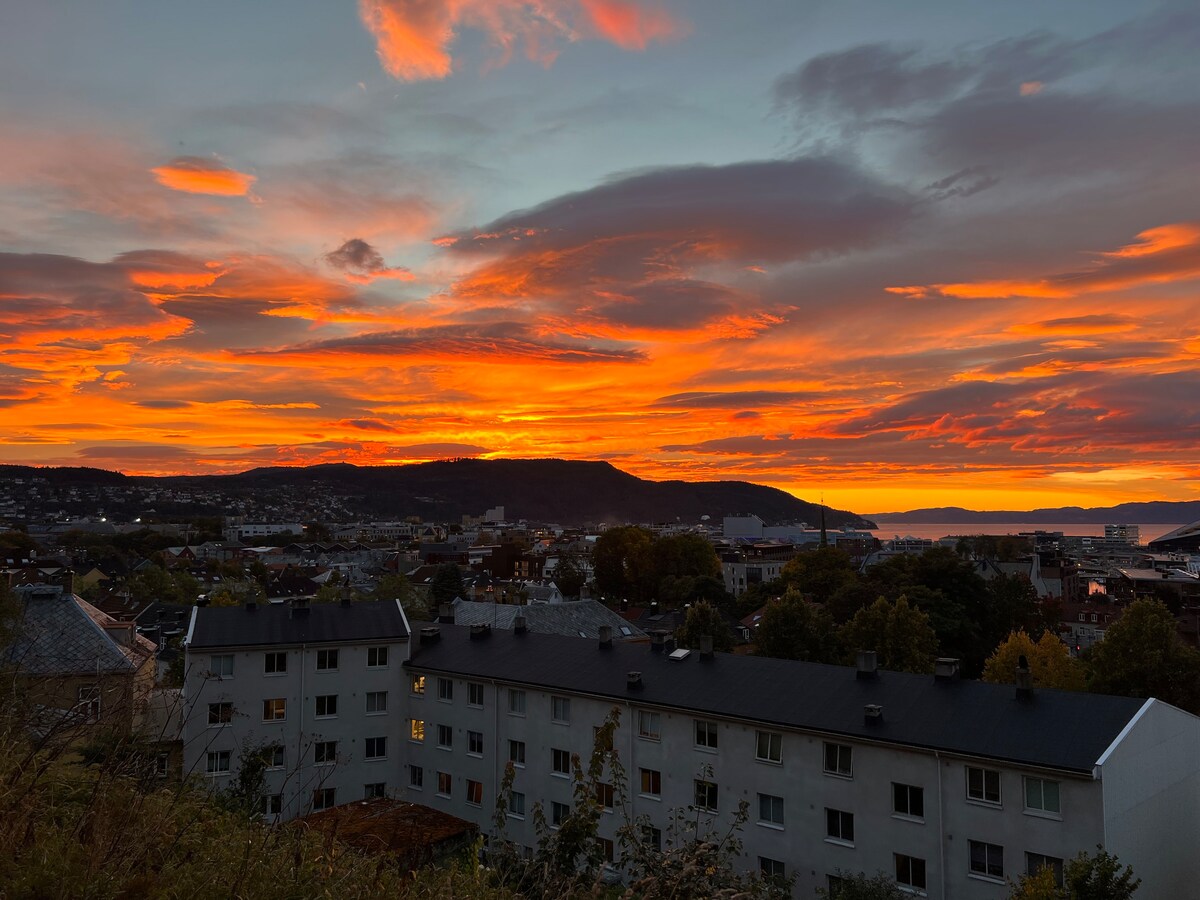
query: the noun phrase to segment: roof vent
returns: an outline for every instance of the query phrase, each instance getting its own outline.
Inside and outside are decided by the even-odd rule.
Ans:
[[[438,611],[438,622],[446,624],[455,624],[455,613],[453,605],[448,603],[439,604]]]
[[[934,672],[935,680],[945,682],[957,680],[959,676],[959,667],[960,661],[956,658],[943,657],[936,659]]]
[[[655,629],[650,632],[651,642],[650,648],[651,652],[662,653],[666,645],[667,631],[660,629]]]
[[[1022,654],[1019,658],[1015,674],[1016,696],[1018,700],[1033,700],[1033,678],[1026,655]]]
[[[488,637],[491,632],[491,626],[488,624],[475,624],[470,626],[470,640],[480,640]]]
[[[639,691],[643,689],[642,673],[639,671],[631,671],[627,673],[627,689],[633,691]]]
[[[674,661],[683,661],[691,655],[691,650],[686,648],[682,648],[672,651],[667,658]]]
[[[440,639],[440,628],[436,625],[422,627],[420,631],[419,640],[421,645],[426,645],[438,642]]]
[[[516,615],[513,624],[515,634],[521,635],[526,634],[528,630],[527,623],[527,618],[523,615]]]
[[[699,637],[699,655],[701,660],[709,660],[713,659],[713,636],[706,634]]]
[[[883,706],[876,704],[868,704],[864,706],[864,720],[866,725],[877,725],[882,723],[883,719]]]
[[[878,662],[876,650],[860,650],[857,655],[857,672],[856,677],[860,680],[873,680],[878,678]]]
[[[600,649],[610,649],[612,646],[612,626],[608,625],[601,625],[599,628],[599,645]]]

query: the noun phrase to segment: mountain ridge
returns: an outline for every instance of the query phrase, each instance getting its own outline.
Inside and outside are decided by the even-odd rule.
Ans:
[[[1200,520],[1200,500],[1188,501],[1141,501],[1121,503],[1113,506],[1088,508],[1075,506],[1044,508],[1025,511],[1012,510],[980,511],[957,507],[943,507],[923,508],[901,512],[884,512],[865,514],[877,523],[900,522],[916,524],[963,524],[984,523],[1009,524],[1109,524],[1123,523],[1154,524],[1181,524]]]

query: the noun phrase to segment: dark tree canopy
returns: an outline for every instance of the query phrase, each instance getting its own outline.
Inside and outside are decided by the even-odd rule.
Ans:
[[[461,571],[455,563],[443,563],[438,568],[430,580],[430,601],[435,607],[444,604],[452,603],[456,598],[462,597],[465,592]]]

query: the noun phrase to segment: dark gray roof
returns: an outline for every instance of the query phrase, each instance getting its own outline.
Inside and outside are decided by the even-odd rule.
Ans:
[[[354,642],[374,639],[395,640],[408,638],[408,630],[398,601],[373,602],[314,604],[305,611],[293,611],[288,604],[271,604],[254,607],[197,607],[193,615],[188,646],[192,649],[250,646],[290,646],[306,644]]]
[[[529,632],[598,638],[600,625],[612,626],[614,639],[647,638],[645,632],[596,600],[570,601],[554,604],[512,605],[456,599],[454,605],[455,623],[459,625],[487,624],[500,629],[513,630],[515,616],[525,615]]]
[[[412,668],[527,684],[800,729],[1039,766],[1090,773],[1094,764],[1146,701],[1139,699],[1038,689],[1030,701],[1017,700],[1014,687],[971,681],[938,682],[931,676],[881,672],[877,680],[858,680],[856,668],[718,653],[703,661],[696,652],[678,662],[641,644],[617,643],[604,651],[590,640],[551,635],[493,632],[485,638],[471,641],[467,627],[441,625],[439,641],[413,648]],[[883,722],[869,726],[864,723],[864,705],[882,705]],[[642,672],[643,690],[628,691],[627,672]]]

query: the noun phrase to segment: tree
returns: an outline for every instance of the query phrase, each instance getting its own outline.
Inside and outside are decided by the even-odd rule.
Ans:
[[[1009,895],[1009,900],[1065,900],[1067,895],[1063,889],[1058,887],[1055,873],[1050,868],[1043,866],[1033,874],[1027,874],[1022,876]]]
[[[1132,867],[1126,866],[1122,869],[1119,859],[1098,844],[1096,855],[1082,853],[1066,863],[1064,870],[1064,884],[1069,900],[1130,900],[1140,884],[1142,879],[1134,878]]]
[[[1025,656],[1030,668],[1035,686],[1040,687],[1076,691],[1083,691],[1086,686],[1085,672],[1081,664],[1071,658],[1066,646],[1057,636],[1045,630],[1037,643],[1023,630],[1011,632],[986,661],[982,681],[998,684],[1011,684],[1015,682],[1015,673],[1021,656]]]
[[[454,599],[463,597],[465,590],[460,569],[456,564],[447,562],[440,565],[430,580],[430,600],[435,608],[443,604],[452,603]]]
[[[917,673],[931,673],[938,648],[938,641],[927,614],[909,604],[907,598],[903,595],[893,603],[881,596],[869,607],[859,610],[841,630],[841,642],[853,657],[860,650],[875,650],[879,664],[885,669]]]
[[[586,581],[585,571],[575,553],[564,553],[559,559],[551,574],[555,583],[565,598],[572,598],[578,597]]]
[[[1023,630],[1038,634],[1048,624],[1042,620],[1037,591],[1027,577],[1016,574],[1000,574],[987,582],[986,600],[980,611],[980,639],[986,642],[989,648],[994,647],[1013,631]]]
[[[602,594],[618,599],[626,599],[638,602],[651,599],[653,574],[650,555],[650,548],[653,541],[653,533],[635,526],[623,526],[607,529],[598,538],[592,552],[593,573],[596,586]]]
[[[401,605],[410,621],[415,620],[420,621],[429,618],[429,611],[424,600],[417,595],[408,579],[403,574],[390,574],[382,577],[378,580],[374,588],[368,595],[369,599],[377,601],[399,600]]]
[[[807,598],[824,604],[843,586],[856,580],[857,576],[852,558],[845,551],[833,546],[825,546],[799,553],[784,566],[781,577],[788,586],[797,590]]]
[[[833,621],[828,613],[810,604],[792,590],[780,602],[767,606],[754,637],[758,655],[779,658],[832,663],[840,661],[841,653]]]
[[[907,900],[911,896],[902,891],[894,880],[881,872],[871,877],[863,873],[855,874],[839,872],[837,884],[829,889],[817,888],[817,896],[823,900]]]
[[[700,602],[693,605],[688,609],[683,626],[676,631],[675,637],[680,646],[694,649],[699,647],[701,636],[707,635],[713,639],[713,649],[725,652],[732,650],[732,638],[729,627],[717,608],[708,602]]]
[[[1138,600],[1129,605],[1120,619],[1106,630],[1104,639],[1091,647],[1087,661],[1089,672],[1089,689],[1094,692],[1136,697],[1155,697],[1195,713],[1200,713],[1200,653],[1184,645],[1177,634],[1175,618],[1161,602],[1154,600]]]

